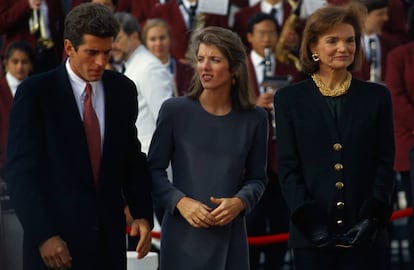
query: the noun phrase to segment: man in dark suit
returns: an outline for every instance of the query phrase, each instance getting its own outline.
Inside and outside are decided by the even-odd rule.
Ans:
[[[66,63],[51,71],[34,76],[23,82],[18,88],[10,116],[10,123],[6,179],[17,214],[24,228],[24,269],[111,269],[115,270],[126,269],[126,250],[124,205],[128,205],[134,219],[131,224],[131,234],[141,237],[137,246],[138,258],[144,257],[151,248],[152,205],[150,193],[150,180],[145,155],[141,152],[135,125],[137,114],[137,92],[134,83],[119,73],[104,69],[109,59],[113,40],[120,29],[110,10],[100,4],[86,3],[76,7],[68,14],[65,22],[64,47],[68,57]]]

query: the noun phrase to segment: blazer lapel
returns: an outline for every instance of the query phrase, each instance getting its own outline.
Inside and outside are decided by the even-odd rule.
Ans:
[[[54,111],[58,115],[60,123],[64,123],[65,130],[60,132],[66,133],[70,133],[70,139],[67,143],[66,150],[76,156],[77,160],[76,165],[80,167],[73,169],[78,169],[89,173],[90,185],[93,186],[93,180],[92,171],[90,163],[88,147],[82,119],[74,96],[65,65],[63,64],[57,70],[57,77],[55,90],[56,98],[53,100],[57,101],[51,106],[55,106]]]

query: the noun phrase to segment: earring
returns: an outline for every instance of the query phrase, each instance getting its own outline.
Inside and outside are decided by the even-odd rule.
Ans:
[[[232,78],[232,85],[234,86],[236,83],[236,78],[234,75]]]
[[[314,53],[311,55],[314,62],[316,62],[320,61],[319,54],[315,53]]]

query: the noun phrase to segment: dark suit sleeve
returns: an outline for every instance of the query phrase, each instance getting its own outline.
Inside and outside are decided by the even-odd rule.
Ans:
[[[131,214],[134,219],[143,218],[147,219],[150,223],[152,227],[153,223],[153,210],[151,194],[151,178],[148,167],[146,155],[141,150],[141,145],[137,137],[137,130],[135,124],[138,112],[136,89],[131,81],[130,89],[133,89],[131,96],[127,100],[129,101],[128,108],[131,108],[129,118],[129,129],[126,138],[128,140],[129,150],[127,154],[128,155],[127,160],[128,164],[127,169],[129,173],[125,179],[123,188],[126,201],[130,209]]]
[[[377,140],[377,167],[375,180],[372,189],[371,197],[366,200],[363,204],[360,211],[360,219],[375,219],[380,224],[384,226],[388,224],[392,212],[391,205],[391,200],[394,184],[394,178],[393,169],[395,149],[394,144],[394,138],[393,119],[391,97],[389,91],[382,86],[378,86],[379,90],[376,95],[380,99],[379,108],[379,112],[377,116],[377,123],[378,129],[376,133],[378,137]]]
[[[45,201],[45,197],[43,193],[46,189],[45,184],[47,181],[45,172],[48,168],[45,166],[47,158],[44,132],[40,106],[38,100],[42,98],[38,95],[40,91],[34,85],[43,85],[25,81],[20,85],[16,94],[10,116],[10,123],[8,149],[8,158],[6,168],[6,178],[14,207],[23,226],[25,234],[29,235],[34,243],[40,244],[52,236],[56,234],[48,205]]]

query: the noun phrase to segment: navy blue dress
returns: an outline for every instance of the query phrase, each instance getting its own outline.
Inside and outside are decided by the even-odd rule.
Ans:
[[[204,269],[227,270],[232,269],[249,270],[247,237],[244,216],[240,216],[228,225],[208,228],[194,228],[182,217],[176,207],[177,202],[184,196],[190,197],[214,208],[215,206],[209,201],[210,196],[219,197],[231,197],[236,196],[242,199],[246,205],[245,215],[251,210],[260,198],[265,188],[266,182],[267,139],[268,129],[266,112],[260,108],[242,111],[233,109],[228,115],[220,116],[213,115],[205,111],[198,101],[184,96],[167,100],[161,107],[157,124],[149,152],[149,163],[153,181],[153,195],[155,200],[166,209],[162,224],[161,252],[160,269]],[[174,178],[170,182],[165,171],[171,161]]]

